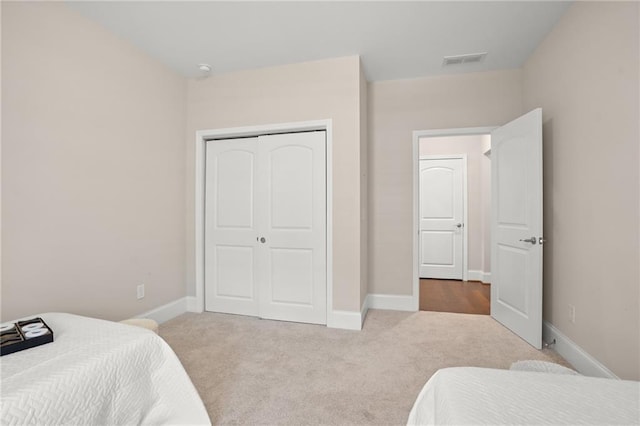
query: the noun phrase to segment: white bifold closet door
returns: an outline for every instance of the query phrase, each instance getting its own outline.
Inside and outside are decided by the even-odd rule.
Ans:
[[[206,145],[205,228],[205,309],[209,311],[256,316],[263,318],[321,324],[326,324],[326,182],[325,131],[270,135],[248,138],[209,141]]]

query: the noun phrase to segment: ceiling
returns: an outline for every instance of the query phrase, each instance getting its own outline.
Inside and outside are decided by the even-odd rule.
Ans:
[[[78,1],[68,3],[69,7],[96,21],[186,77],[201,76],[197,64],[210,63],[213,74],[360,54],[368,81],[414,78],[423,76],[515,68],[520,67],[566,10],[571,2],[549,1],[528,2],[440,1],[409,2],[393,1],[324,2],[162,1]],[[443,67],[443,56],[488,52],[486,58],[480,63]]]

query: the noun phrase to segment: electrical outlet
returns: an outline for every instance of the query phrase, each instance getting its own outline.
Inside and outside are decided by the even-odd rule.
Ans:
[[[145,294],[145,289],[144,284],[142,284],[137,286],[137,298],[138,300],[144,298]]]
[[[576,312],[575,306],[570,304],[569,306],[568,304],[569,310],[569,319],[572,324],[575,324]]]

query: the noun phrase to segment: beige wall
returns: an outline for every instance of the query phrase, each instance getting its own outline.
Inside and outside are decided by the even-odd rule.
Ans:
[[[639,150],[639,3],[607,2],[603,3],[575,2],[524,66],[524,98],[526,109],[543,107],[545,183],[544,202],[545,237],[549,240],[545,246],[544,301],[544,318],[620,377],[635,380],[640,379],[640,323],[639,182],[638,166]],[[575,325],[569,321],[568,304],[574,305],[576,310]]]
[[[183,79],[92,22],[76,14],[61,3],[2,2],[2,303],[2,320],[49,311],[63,311],[116,320],[138,314],[185,296],[184,267],[184,144],[186,83]],[[136,301],[136,285],[146,284],[146,298]]]
[[[191,79],[188,84],[188,123],[186,139],[187,195],[186,209],[187,227],[187,280],[190,294],[195,294],[194,263],[194,159],[195,131],[200,130],[326,119],[333,119],[333,212],[333,306],[335,310],[360,311],[361,289],[361,232],[360,228],[361,196],[360,150],[361,146],[360,121],[360,65],[359,56],[341,58],[218,75],[203,79]]]
[[[410,295],[412,291],[413,231],[413,206],[412,131],[419,130],[502,125],[522,114],[522,83],[520,70],[500,71],[370,83],[369,88],[369,275],[369,293]]]
[[[194,295],[193,244],[194,135],[196,130],[333,118],[334,310],[358,311],[367,293],[409,295],[412,289],[412,132],[416,130],[501,125],[534,107],[544,108],[545,170],[545,318],[622,378],[640,378],[640,265],[639,84],[639,3],[575,3],[522,69],[382,82],[367,84],[357,56],[235,73],[186,82],[125,42],[58,3],[2,3],[2,302],[2,320],[44,311],[58,310],[112,319],[128,317],[185,296],[184,280]],[[135,286],[146,283],[146,298],[136,301]],[[568,304],[576,306],[576,324],[568,322]]]
[[[359,86],[360,96],[359,108],[360,112],[360,189],[360,255],[361,259],[360,263],[361,267],[360,274],[360,301],[361,307],[364,302],[368,294],[368,117],[367,98],[368,84],[361,62],[360,65]]]
[[[475,273],[468,279],[476,279],[477,273],[490,273],[490,262],[489,268],[485,269],[485,259],[490,251],[490,234],[485,221],[486,216],[490,214],[490,192],[486,192],[490,185],[490,166],[488,169],[485,163],[490,161],[483,153],[485,135],[472,135],[468,136],[432,137],[423,137],[419,139],[419,156],[434,155],[467,154],[467,214],[468,220],[466,224],[468,239],[468,261],[467,270]]]

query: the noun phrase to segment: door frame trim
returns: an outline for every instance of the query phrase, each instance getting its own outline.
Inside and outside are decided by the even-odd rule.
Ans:
[[[332,213],[333,209],[332,142],[332,119],[270,124],[251,126],[202,130],[196,131],[195,140],[195,200],[194,234],[195,300],[193,307],[195,312],[204,312],[204,244],[205,172],[205,143],[209,140],[256,136],[277,133],[288,133],[306,131],[326,131],[326,261],[326,282],[327,290],[326,294],[327,324],[333,319],[333,221]]]
[[[451,154],[449,155],[419,155],[419,160],[432,160],[455,159],[461,159],[462,161],[463,205],[463,248],[462,271],[462,281],[468,281],[468,200],[468,196],[467,189],[468,185],[467,178],[467,154]],[[418,182],[418,197],[420,197],[419,180]],[[419,231],[419,221],[418,223],[418,233]]]
[[[463,136],[481,135],[490,134],[497,126],[487,126],[485,127],[451,128],[445,129],[419,130],[413,132],[412,158],[413,172],[413,264],[412,268],[413,272],[412,279],[413,279],[412,292],[412,300],[413,310],[419,311],[419,161],[420,157],[419,152],[419,139],[424,137]],[[463,277],[467,275],[465,258],[463,269]],[[466,239],[467,226],[465,221],[465,237]]]

